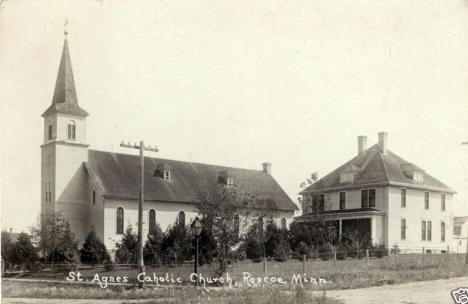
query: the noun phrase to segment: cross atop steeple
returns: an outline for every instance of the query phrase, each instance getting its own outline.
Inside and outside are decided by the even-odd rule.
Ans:
[[[69,24],[67,19],[65,19],[64,26],[64,31],[65,39],[66,39],[67,34],[68,36],[67,25]]]
[[[64,43],[59,68],[52,102],[51,106],[41,115],[44,117],[58,112],[76,115],[85,117],[89,114],[86,111],[79,107],[78,103],[70,57],[67,38],[68,33],[66,27],[64,33],[65,34]],[[65,27],[69,23],[65,21]]]

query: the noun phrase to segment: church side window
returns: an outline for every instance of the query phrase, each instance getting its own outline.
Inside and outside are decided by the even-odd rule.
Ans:
[[[180,225],[185,226],[185,213],[182,211],[179,212],[178,220]]]
[[[70,120],[67,124],[67,139],[70,140],[76,140],[76,125],[74,121],[72,120]]]
[[[151,209],[149,212],[149,234],[154,236],[156,229],[156,214],[154,209]]]
[[[287,223],[285,218],[282,218],[281,221],[281,228],[282,230],[286,230],[287,228]]]
[[[92,196],[92,200],[94,206],[96,203],[96,193],[93,189]]]
[[[52,125],[49,125],[48,128],[48,139],[51,140],[52,138],[52,134],[53,136],[52,131]]]
[[[119,234],[123,234],[124,222],[124,211],[122,207],[118,207],[120,208],[117,208],[117,222],[116,233]]]

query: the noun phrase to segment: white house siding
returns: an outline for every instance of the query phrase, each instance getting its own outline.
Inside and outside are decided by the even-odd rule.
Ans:
[[[401,207],[401,187],[389,186],[388,222],[388,239],[387,246],[392,247],[396,244],[401,249],[407,249],[418,252],[422,252],[422,248],[428,249],[445,250],[448,246],[452,244],[453,229],[452,216],[452,194],[446,194],[446,207],[445,211],[441,211],[441,192],[429,191],[429,209],[426,210],[424,206],[424,190],[406,188],[406,207]],[[432,241],[422,241],[421,220],[428,220],[432,222]],[[401,240],[401,218],[406,219],[406,240]],[[441,242],[441,223],[443,220],[446,224],[445,231],[445,242]]]
[[[384,187],[373,187],[367,188],[365,187],[361,189],[352,189],[344,190],[329,192],[325,192],[325,210],[340,210],[339,199],[340,192],[346,192],[346,203],[345,205],[346,209],[356,209],[361,208],[361,190],[366,189],[376,189],[376,204],[375,208],[379,210],[383,210],[384,208],[385,194]]]

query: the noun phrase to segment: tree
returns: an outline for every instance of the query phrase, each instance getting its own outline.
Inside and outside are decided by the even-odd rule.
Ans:
[[[240,241],[240,233],[249,223],[250,208],[253,207],[254,200],[253,196],[240,190],[234,186],[226,186],[223,184],[219,184],[198,195],[196,203],[204,225],[205,229],[210,232],[216,243],[216,255],[219,262],[219,270],[222,274],[227,270],[227,266],[230,259],[229,250],[233,247]]]
[[[199,237],[199,264],[202,265],[207,264],[211,264],[216,254],[216,249],[217,245],[215,240],[214,239],[212,233],[208,230],[203,228]],[[194,249],[196,245],[196,241],[194,238],[193,243],[193,247]]]
[[[4,260],[6,264],[7,265],[11,263],[12,263],[11,254],[12,254],[13,242],[10,237],[7,231],[2,231],[1,236],[1,254],[2,260]]]
[[[161,245],[164,239],[164,235],[158,223],[156,223],[154,229],[150,235],[148,235],[148,239],[145,244],[144,249],[144,258],[145,264],[158,264],[162,263]]]
[[[176,223],[168,228],[164,236],[163,240],[161,244],[161,249],[163,256],[164,262],[169,263],[174,263],[181,264],[187,259],[191,258],[193,252],[192,241],[192,237],[190,229],[186,226],[179,224],[176,220]]]
[[[268,257],[273,257],[280,261],[284,261],[288,259],[290,249],[288,239],[287,241],[286,231],[281,230],[277,226],[273,221],[269,221],[266,228],[265,235],[265,255]]]
[[[43,217],[41,221],[41,226],[37,229],[33,229],[33,237],[39,238],[39,247],[42,252],[46,262],[52,262],[72,264],[74,265],[79,263],[79,254],[77,244],[74,239],[74,235],[71,231],[68,221],[64,219],[60,212],[48,211]]]
[[[19,264],[26,265],[29,267],[38,261],[38,256],[36,250],[32,244],[29,235],[25,233],[20,233],[17,240],[13,245],[11,252],[11,261],[15,264]]]
[[[98,264],[105,263],[110,261],[110,257],[105,246],[97,236],[94,230],[91,230],[88,234],[83,245],[81,251],[80,249],[80,254],[81,262],[87,264]]]
[[[247,259],[248,258],[255,262],[259,262],[263,256],[264,253],[263,248],[263,241],[259,233],[259,223],[255,223],[250,226],[248,233],[244,237],[244,242],[243,244]]]
[[[126,264],[136,264],[137,250],[138,243],[137,236],[133,231],[132,225],[129,225],[126,230],[122,238],[121,242],[116,243],[117,250],[116,251],[116,259],[117,263]]]

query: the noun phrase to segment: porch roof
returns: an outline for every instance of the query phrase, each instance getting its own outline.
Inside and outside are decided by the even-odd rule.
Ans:
[[[379,210],[375,208],[354,208],[356,209],[333,210],[325,210],[317,217],[323,217],[327,219],[334,218],[338,219],[341,218],[360,216],[366,217],[364,216],[384,215],[384,212]],[[315,213],[309,213],[300,216],[294,217],[294,221],[315,221]]]

